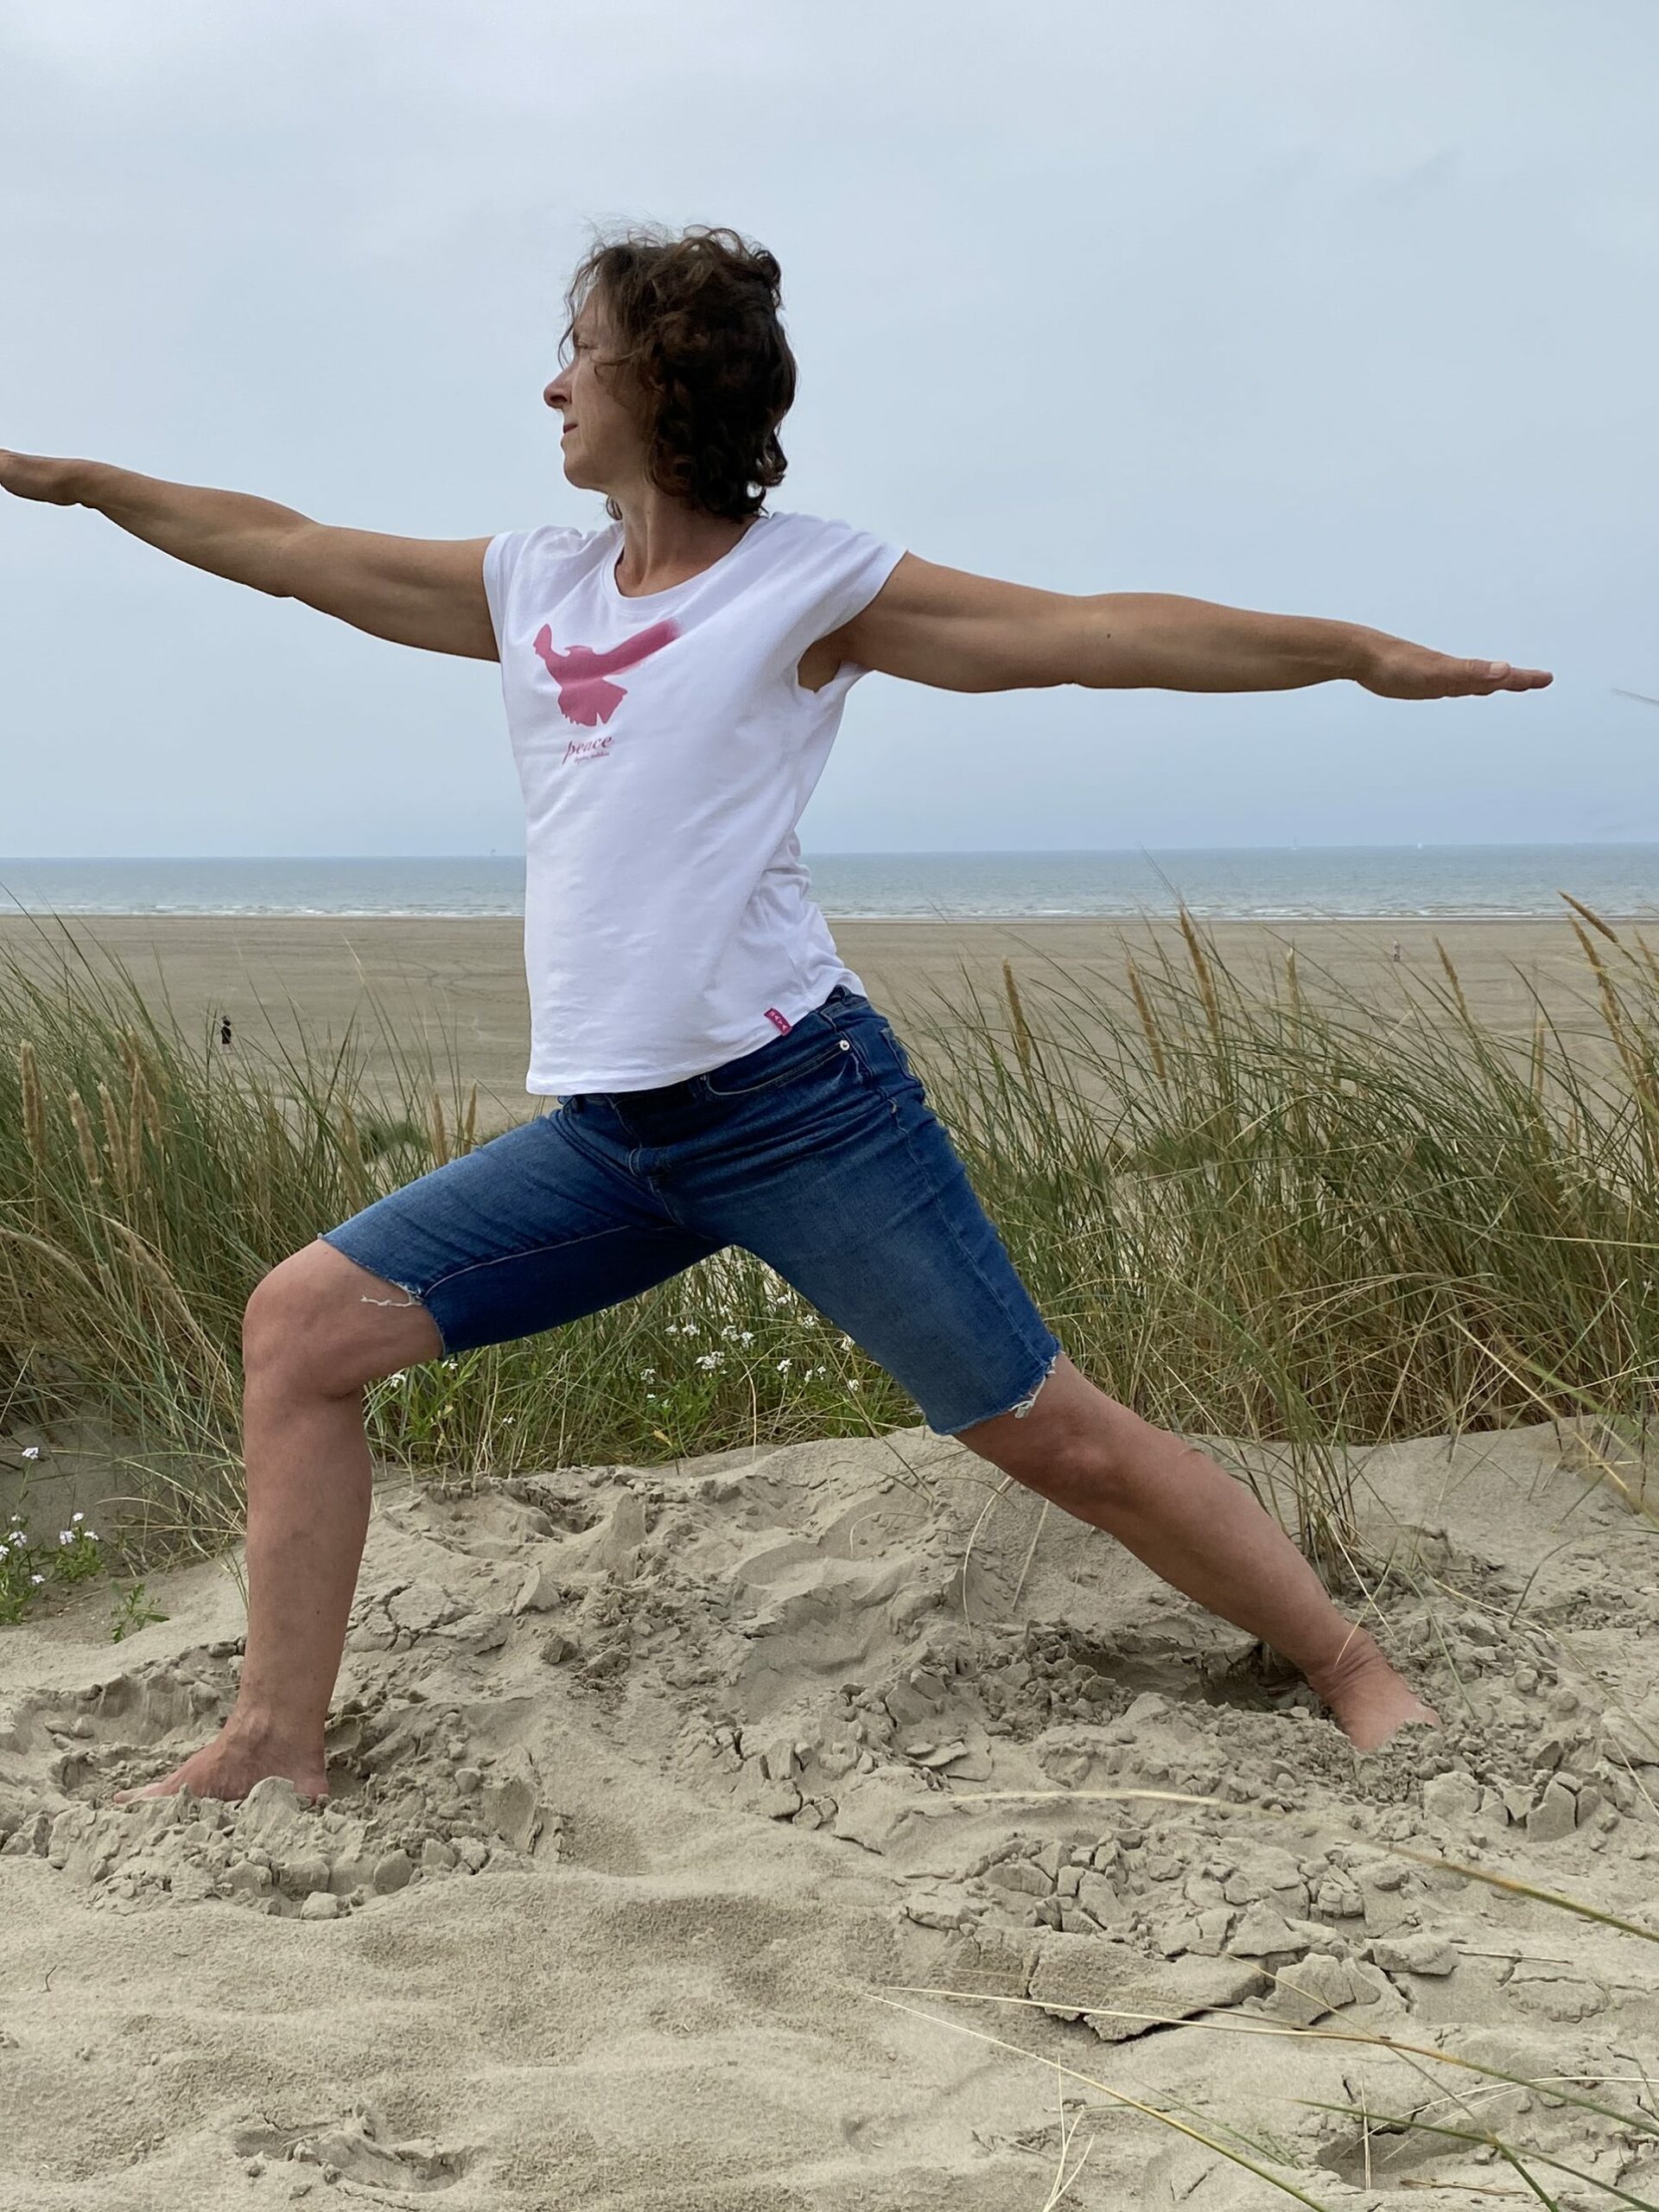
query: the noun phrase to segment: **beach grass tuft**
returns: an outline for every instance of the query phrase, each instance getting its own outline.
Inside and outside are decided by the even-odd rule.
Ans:
[[[1455,971],[1394,979],[1402,1002],[1389,1019],[1293,953],[1277,984],[1246,990],[1200,925],[1183,912],[1179,950],[1159,944],[1116,968],[1008,967],[990,1004],[968,979],[939,1006],[893,1008],[941,1116],[1021,1274],[1077,1366],[1151,1422],[1197,1440],[1271,1445],[1285,1474],[1262,1492],[1310,1557],[1335,1579],[1351,1572],[1355,1538],[1342,1447],[1554,1419],[1646,1435],[1659,1376],[1659,963],[1566,893],[1608,1051],[1593,1056],[1541,1007],[1519,1044],[1473,1020]],[[144,998],[125,969],[95,964],[60,919],[53,963],[0,962],[0,1436],[94,1414],[125,1442],[135,1563],[224,1540],[239,1515],[240,1315],[260,1276],[321,1230],[477,1142],[477,1087],[410,1051],[397,1052],[396,1096],[369,1086],[358,1040],[263,1049],[244,1033],[234,1062]],[[733,1248],[639,1298],[550,1334],[392,1375],[365,1393],[372,1446],[383,1464],[472,1478],[579,1462],[622,1464],[914,1425],[918,1411],[898,1385],[754,1256]]]

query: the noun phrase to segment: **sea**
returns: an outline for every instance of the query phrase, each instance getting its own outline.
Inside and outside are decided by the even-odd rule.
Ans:
[[[816,899],[829,918],[924,920],[1170,916],[1184,903],[1195,916],[1214,919],[1507,918],[1561,914],[1563,890],[1606,916],[1653,918],[1659,911],[1659,844],[1357,846],[1114,851],[860,853],[807,855]],[[493,853],[483,856],[0,859],[0,914],[173,916],[512,917],[524,912],[524,857]]]

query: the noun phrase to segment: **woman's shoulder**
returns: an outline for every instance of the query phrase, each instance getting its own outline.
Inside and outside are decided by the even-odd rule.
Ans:
[[[874,533],[846,519],[791,510],[767,511],[766,518],[772,526],[773,537],[780,543],[787,543],[801,552],[831,556],[849,551],[861,552],[881,542]]]
[[[592,530],[548,523],[511,534],[517,541],[520,558],[527,556],[549,560],[563,559],[597,548],[601,542],[614,535],[618,526],[608,523]]]

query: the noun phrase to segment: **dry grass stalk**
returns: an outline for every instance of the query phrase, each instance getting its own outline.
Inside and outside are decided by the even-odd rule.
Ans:
[[[435,1165],[447,1164],[450,1157],[446,1123],[442,1102],[435,1087],[429,1094],[429,1110],[432,1150]]]
[[[1201,1001],[1213,1039],[1220,1043],[1221,1029],[1218,1001],[1212,975],[1192,917],[1183,902],[1179,908],[1179,925],[1187,946],[1198,985]]]
[[[1143,1031],[1147,1039],[1155,1071],[1160,1081],[1167,1087],[1168,1077],[1160,1034],[1150,1004],[1134,960],[1131,955],[1127,961],[1131,991]]]
[[[1456,969],[1442,942],[1436,937],[1433,940],[1441,964],[1451,985],[1459,1013],[1466,1025],[1471,1020],[1468,1007]]]
[[[115,1103],[106,1084],[100,1080],[98,1090],[112,1184],[124,1204],[129,1197],[130,1182],[124,1139]]]
[[[39,1173],[45,1166],[45,1138],[43,1107],[35,1053],[32,1042],[26,1039],[19,1041],[18,1051],[25,1141],[35,1171]]]
[[[75,1131],[80,1159],[89,1183],[94,1188],[101,1187],[103,1179],[97,1146],[89,1115],[79,1090],[72,1088],[67,1096],[68,1109]]]
[[[143,1144],[144,1121],[143,1104],[144,1091],[142,1072],[135,1069],[130,1075],[130,1096],[126,1135],[127,1158],[130,1164],[135,1193],[143,1182]]]
[[[1599,981],[1605,985],[1607,980],[1605,968],[1601,957],[1583,928],[1577,921],[1571,921],[1570,925]]]
[[[1621,942],[1615,930],[1592,910],[1572,894],[1558,889],[1557,895],[1562,899],[1605,938],[1617,945]]]
[[[1630,1040],[1621,1000],[1604,961],[1577,921],[1571,925],[1596,976],[1601,1011],[1622,1065],[1647,1119],[1650,1140],[1656,1119],[1659,1119],[1659,1102],[1651,1075],[1639,1052]],[[1611,938],[1613,933],[1592,914],[1589,918]]]
[[[164,1153],[166,1133],[149,1077],[151,1062],[136,1033],[127,1029],[121,1034],[121,1057],[127,1073],[135,1116],[141,1116],[158,1154]]]
[[[474,1081],[471,1085],[460,1132],[459,1150],[463,1153],[470,1152],[475,1146],[476,1116],[479,1085]]]
[[[1032,1039],[1010,962],[1006,958],[1002,964],[1005,991],[1008,1005],[1016,1051],[1024,1077],[1028,1084],[1031,1080]]]

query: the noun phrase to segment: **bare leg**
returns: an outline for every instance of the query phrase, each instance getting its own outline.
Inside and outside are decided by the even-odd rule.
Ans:
[[[1439,1717],[1393,1669],[1367,1630],[1345,1618],[1332,1604],[1315,1572],[1249,1491],[1205,1454],[1103,1395],[1063,1357],[1026,1417],[1004,1414],[963,1433],[960,1440],[1077,1516],[1112,1534],[1163,1579],[1212,1611],[1256,1636],[1299,1669],[1359,1750],[1373,1749],[1408,1722],[1435,1724]]]
[[[372,1465],[363,1426],[363,1382],[438,1355],[442,1346],[429,1314],[398,1291],[319,1242],[272,1271],[251,1300],[245,1334],[244,1445],[247,1481],[248,1635],[236,1705],[216,1738],[158,1783],[117,1796],[117,1803],[189,1789],[200,1796],[238,1799],[264,1776],[284,1775],[309,1799],[327,1795],[323,1734],[365,1541],[370,1510]]]

